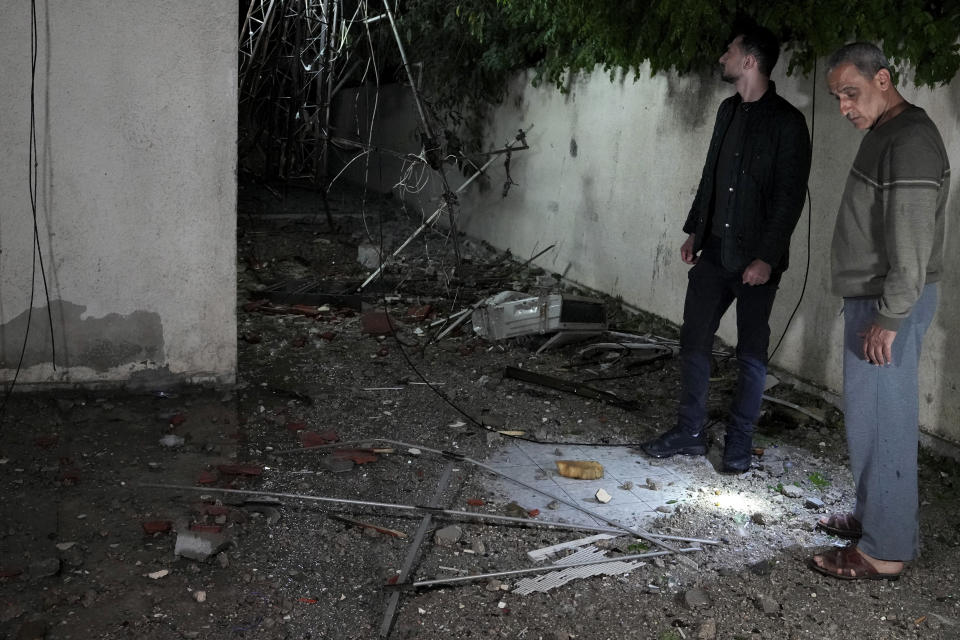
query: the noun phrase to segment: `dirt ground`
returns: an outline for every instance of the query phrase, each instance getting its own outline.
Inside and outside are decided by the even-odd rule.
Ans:
[[[370,271],[358,263],[358,245],[394,248],[420,224],[420,215],[380,197],[342,190],[329,198],[335,229],[329,229],[318,194],[304,189],[278,194],[249,185],[241,189],[238,241],[238,381],[235,387],[13,394],[0,428],[0,637],[14,639],[173,638],[370,638],[379,636],[391,599],[397,602],[392,638],[657,639],[960,638],[958,470],[954,461],[921,454],[922,555],[898,582],[847,583],[820,576],[805,566],[814,551],[840,542],[813,529],[818,514],[850,507],[852,496],[840,413],[821,400],[780,383],[769,394],[824,416],[823,422],[778,404],[766,403],[755,441],[762,451],[746,475],[725,475],[683,459],[661,463],[687,466],[695,479],[682,499],[665,504],[651,532],[717,540],[681,563],[674,554],[654,559],[626,574],[577,579],[544,593],[517,595],[512,576],[423,587],[395,584],[427,511],[361,503],[440,508],[498,515],[529,516],[530,524],[489,522],[432,512],[409,582],[510,571],[535,566],[526,552],[586,536],[589,532],[537,526],[551,515],[538,505],[505,505],[489,492],[490,475],[472,463],[511,443],[506,430],[540,442],[636,445],[672,425],[677,387],[676,359],[613,350],[585,358],[578,343],[535,353],[543,338],[520,338],[494,344],[474,335],[469,323],[439,339],[440,321],[502,289],[537,293],[560,291],[559,279],[514,257],[461,237],[459,270],[447,234],[430,228],[390,265],[357,310],[352,293]],[[654,317],[631,313],[606,298],[609,323],[621,331],[673,340],[677,328]],[[617,397],[589,398],[503,376],[509,366],[589,385]],[[731,359],[718,354],[711,394],[711,415],[720,420],[734,382]],[[625,535],[605,544],[609,557],[640,552],[652,545]],[[297,296],[271,294],[271,285],[299,281]],[[324,303],[303,293],[341,294]],[[452,537],[434,535],[451,524],[460,528]],[[334,441],[341,446],[303,448]]]

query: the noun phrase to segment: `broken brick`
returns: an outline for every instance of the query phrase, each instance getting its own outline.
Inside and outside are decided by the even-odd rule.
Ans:
[[[318,602],[318,600],[317,599],[301,597],[297,599],[299,602],[307,604],[314,604]]]
[[[211,524],[206,524],[194,523],[189,526],[189,530],[200,533],[222,533],[223,527],[219,525]]]
[[[296,304],[289,307],[289,312],[297,314],[312,317],[319,315],[320,311],[318,307],[307,305]]]
[[[486,503],[483,500],[479,499],[467,499],[467,504],[471,506],[482,506]]]
[[[202,512],[207,515],[215,516],[228,515],[230,512],[230,508],[222,505],[216,505],[206,504],[202,506]]]
[[[379,311],[370,311],[362,314],[361,319],[361,331],[366,334],[373,335],[388,335],[393,333],[393,322],[385,312]]]
[[[218,481],[219,476],[216,472],[212,471],[203,471],[199,476],[197,480],[197,484],[212,484]]]
[[[270,301],[267,299],[260,299],[258,300],[251,301],[243,305],[242,309],[246,312],[252,312],[257,310],[261,307],[267,304]]]
[[[368,450],[364,449],[338,449],[333,451],[333,455],[338,458],[350,460],[359,465],[378,461],[377,456]]]
[[[23,573],[23,569],[19,567],[13,567],[7,566],[5,567],[0,567],[0,578],[12,578],[20,575]]]
[[[219,472],[225,475],[242,476],[260,476],[263,472],[263,467],[261,466],[250,464],[225,464],[223,465],[218,465],[217,468]]]
[[[170,531],[172,527],[172,522],[168,520],[158,520],[156,521],[146,521],[141,524],[145,534],[152,535],[158,533],[165,533]]]
[[[530,517],[533,518],[537,517],[540,513],[539,509],[532,509],[527,512]]]
[[[380,357],[386,357],[390,352],[388,348],[384,347],[377,351],[377,356]]]
[[[428,304],[426,305],[409,307],[406,313],[407,317],[414,319],[419,322],[423,321],[432,313],[432,306]]]
[[[339,438],[336,432],[332,428],[322,432],[300,431],[300,440],[303,447],[314,447],[336,442]]]
[[[178,413],[172,416],[169,420],[169,424],[175,427],[183,424],[186,420],[186,416]]]

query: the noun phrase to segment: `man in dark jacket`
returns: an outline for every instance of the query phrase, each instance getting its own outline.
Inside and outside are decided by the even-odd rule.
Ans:
[[[691,265],[681,332],[681,389],[677,426],[642,446],[648,455],[663,458],[677,454],[700,455],[707,453],[706,408],[714,335],[725,312],[736,299],[738,381],[727,419],[723,466],[726,472],[745,472],[751,464],[752,435],[765,385],[770,313],[781,276],[788,266],[788,251],[791,235],[802,212],[811,159],[809,135],[803,114],[777,94],[769,77],[779,55],[779,42],[769,30],[754,25],[739,29],[720,60],[722,79],[735,85],[738,93],[721,102],[698,191],[682,230],[689,234],[681,249],[681,260]]]

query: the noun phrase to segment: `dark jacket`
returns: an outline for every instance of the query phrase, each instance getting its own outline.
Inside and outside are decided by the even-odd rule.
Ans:
[[[811,161],[811,151],[808,131],[803,114],[775,92],[775,84],[771,81],[766,92],[746,113],[742,149],[727,226],[722,237],[721,252],[723,266],[732,271],[740,271],[756,258],[771,265],[773,272],[784,272],[788,265],[788,252],[791,235],[802,212]],[[698,190],[683,229],[685,233],[696,233],[694,251],[699,252],[707,235],[711,233],[711,215],[714,197],[716,165],[724,135],[742,99],[738,93],[721,102]]]

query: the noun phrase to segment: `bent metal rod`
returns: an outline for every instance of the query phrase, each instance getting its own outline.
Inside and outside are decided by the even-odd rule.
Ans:
[[[139,487],[165,489],[206,493],[219,493],[312,501],[375,507],[471,519],[522,524],[530,526],[619,534],[625,533],[622,529],[550,521],[497,515],[466,511],[436,508],[431,507],[379,502],[291,493],[204,487],[158,483],[141,483]],[[721,543],[716,540],[663,535],[658,537],[662,539],[699,544],[716,545]]]

